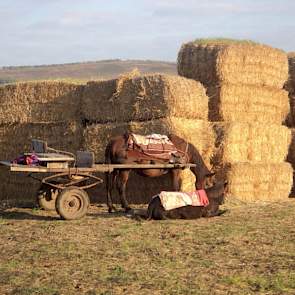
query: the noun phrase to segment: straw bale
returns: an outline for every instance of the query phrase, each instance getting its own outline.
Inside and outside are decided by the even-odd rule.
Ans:
[[[95,156],[95,161],[103,163],[105,162],[105,149],[107,145],[111,138],[122,134],[128,130],[128,123],[111,123],[107,124],[92,124],[84,128],[83,133],[83,141],[82,145],[84,150],[92,151]]]
[[[86,85],[82,101],[82,117],[88,121],[97,123],[116,122],[143,121],[162,118],[169,116],[174,116],[195,119],[207,119],[208,113],[208,98],[203,87],[199,82],[181,77],[157,74],[130,78],[122,77],[116,80],[94,82],[90,82]]]
[[[17,173],[9,172],[6,168],[2,167],[0,170],[0,191],[1,189],[0,199],[1,203],[4,202],[8,204],[17,205],[21,205],[36,204],[36,194],[40,185],[39,181],[33,179],[26,174],[22,173]]]
[[[208,44],[200,44],[197,42],[190,42],[182,45],[178,55],[178,71],[179,75],[194,79],[201,82],[207,86],[223,83],[250,84],[273,87],[281,89],[288,78],[288,62],[286,53],[281,50],[275,49],[265,45],[241,43],[233,43],[223,44],[211,42]]]
[[[295,129],[293,128],[290,129],[291,133],[291,142],[289,146],[288,157],[287,155],[287,160],[293,167],[295,170]]]
[[[284,161],[287,156],[289,147],[291,140],[291,132],[287,127],[275,124],[250,123],[234,122],[218,123],[212,123],[213,130],[215,131],[216,139],[215,146],[216,148],[212,163],[214,167],[218,167],[224,163],[248,162],[255,163],[261,162],[268,163],[279,163]]]
[[[184,139],[195,145],[209,166],[210,158],[213,152],[214,140],[214,134],[208,122],[201,120],[195,120],[172,117],[167,118],[142,122],[138,122],[134,121],[127,123],[92,124],[86,127],[83,134],[84,141],[83,144],[84,149],[90,150],[94,152],[96,157],[96,161],[100,162],[104,162],[104,151],[107,144],[111,137],[121,134],[128,131],[144,135],[147,135],[153,133],[166,134],[173,133],[179,135]]]
[[[288,198],[293,184],[293,169],[289,163],[284,162],[282,163],[262,163],[258,164],[248,163],[225,164],[218,172],[217,178],[227,180],[229,184],[228,189],[228,198],[235,198],[244,201],[250,202],[258,200],[271,201],[275,201]]]
[[[295,93],[295,52],[291,52],[289,53],[288,54],[288,59],[289,71],[289,75],[288,80],[285,86],[286,90],[287,90],[292,94],[294,95]]]
[[[0,124],[15,123],[31,123],[54,122],[68,121],[75,120],[79,114],[79,107],[82,90],[82,86],[63,82],[33,82],[14,84],[2,86],[0,88],[0,102],[1,106],[0,113]]]
[[[210,158],[213,152],[214,138],[212,130],[208,122],[201,120],[192,120],[173,117],[168,118],[143,122],[116,123],[102,124],[93,124],[87,127],[84,131],[84,140],[83,149],[94,151],[97,162],[104,162],[104,150],[110,137],[121,134],[128,130],[132,132],[144,135],[155,133],[165,134],[174,133],[194,144],[201,154],[209,168],[210,166]],[[132,203],[145,203],[149,201],[152,196],[158,193],[162,190],[173,190],[171,179],[168,175],[153,179],[139,176],[132,171],[132,176],[127,185],[127,192],[128,200]],[[181,174],[182,184],[182,190],[193,190],[195,179],[191,173],[185,170]],[[92,198],[97,201],[105,200],[105,192],[101,187],[97,187],[91,194]],[[118,198],[114,199],[118,202]]]
[[[207,89],[207,93],[209,97],[209,121],[228,121],[251,122],[259,122],[264,123],[264,122],[281,124],[284,120],[285,121],[290,109],[288,95],[287,91],[278,89],[271,87],[261,87],[253,85],[227,84],[225,83],[218,87],[214,86]]]
[[[295,173],[293,169],[293,184],[289,197],[291,198],[295,198]]]
[[[81,148],[82,132],[82,128],[79,123],[74,122],[54,123],[30,123],[24,124],[2,125],[0,127],[0,159],[5,160],[12,160],[17,157],[20,153],[31,150],[31,139],[41,139],[47,141],[49,146],[56,149],[68,151],[74,153]]]

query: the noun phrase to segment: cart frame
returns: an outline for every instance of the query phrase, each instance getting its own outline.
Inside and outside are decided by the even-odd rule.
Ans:
[[[166,163],[144,164],[102,164],[96,163],[89,167],[66,167],[50,165],[49,167],[41,166],[25,165],[15,164],[8,161],[0,161],[0,166],[6,166],[11,172],[26,173],[35,179],[39,180],[42,184],[37,196],[39,205],[46,210],[56,210],[59,215],[64,219],[79,219],[86,215],[90,203],[88,195],[85,190],[96,186],[99,184],[103,183],[103,179],[95,175],[97,173],[113,173],[115,170],[128,169],[134,170],[139,169],[183,169],[195,167],[197,165],[191,163],[183,164],[175,163],[171,164]],[[31,175],[34,174],[41,174],[46,173],[51,175],[39,179]],[[90,184],[85,184],[86,182],[90,182]]]

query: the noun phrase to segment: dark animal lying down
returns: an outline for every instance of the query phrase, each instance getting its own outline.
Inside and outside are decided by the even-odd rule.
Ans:
[[[227,183],[222,182],[216,184],[209,188],[205,189],[209,201],[209,205],[205,207],[203,206],[186,206],[166,211],[162,205],[160,199],[158,195],[152,199],[148,206],[146,217],[148,220],[153,219],[159,220],[168,219],[196,219],[202,217],[211,217],[223,214],[224,212],[219,211],[219,207],[224,201],[224,194]]]

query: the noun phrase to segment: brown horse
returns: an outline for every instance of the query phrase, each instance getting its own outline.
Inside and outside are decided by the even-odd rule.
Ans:
[[[168,137],[180,153],[184,154],[185,163],[191,163],[196,164],[196,167],[189,168],[194,174],[196,178],[195,185],[196,189],[204,189],[206,177],[214,176],[207,167],[197,149],[192,144],[171,133]],[[119,192],[122,208],[124,208],[126,212],[130,210],[130,208],[126,199],[126,187],[129,176],[130,169],[118,169],[106,174],[107,204],[109,212],[116,211],[112,201],[112,190],[116,179],[117,181],[117,187]],[[128,157],[128,142],[130,134],[126,133],[112,139],[108,144],[105,151],[105,162],[109,164],[135,164],[139,162],[136,159]],[[158,177],[168,173],[171,175],[174,191],[180,191],[181,182],[180,175],[181,169],[176,168],[174,169],[136,169],[137,173],[143,176],[152,177]],[[141,161],[142,164],[152,163],[148,161]]]

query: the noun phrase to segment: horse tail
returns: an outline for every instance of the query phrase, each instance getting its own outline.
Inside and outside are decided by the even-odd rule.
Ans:
[[[112,148],[112,144],[110,143],[108,143],[105,150],[105,163],[107,164],[111,164],[111,160],[112,158],[111,154]]]
[[[112,198],[112,192],[113,188],[116,178],[116,172],[114,171],[110,172],[105,172],[105,184],[107,195],[107,204],[109,212],[111,212],[115,209],[113,205]],[[109,142],[105,150],[105,164],[111,164],[112,162],[112,142]]]

